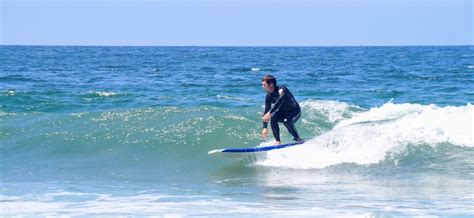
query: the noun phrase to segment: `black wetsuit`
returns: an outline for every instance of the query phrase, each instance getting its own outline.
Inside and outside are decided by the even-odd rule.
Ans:
[[[279,127],[278,122],[282,122],[287,128],[290,133],[294,138],[294,140],[299,140],[300,138],[295,128],[294,124],[299,118],[301,114],[301,110],[298,103],[292,94],[287,87],[283,86],[276,86],[272,93],[267,93],[265,100],[265,107],[264,114],[270,111],[271,117],[270,121],[274,137],[275,137],[276,141],[280,141],[280,131]],[[268,123],[263,121],[263,128],[266,128]]]

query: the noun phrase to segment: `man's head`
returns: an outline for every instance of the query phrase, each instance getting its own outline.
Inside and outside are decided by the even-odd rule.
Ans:
[[[262,88],[268,93],[269,93],[273,92],[277,84],[276,78],[274,76],[270,75],[265,75],[262,79]]]

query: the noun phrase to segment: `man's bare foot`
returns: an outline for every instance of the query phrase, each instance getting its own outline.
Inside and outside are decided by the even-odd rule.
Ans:
[[[275,145],[280,145],[281,143],[281,141],[277,141],[276,140]]]

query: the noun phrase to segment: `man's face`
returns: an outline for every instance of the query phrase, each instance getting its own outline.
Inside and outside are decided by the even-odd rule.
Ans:
[[[266,81],[262,81],[262,87],[267,93],[271,93],[273,87],[273,83],[272,82],[269,86]]]

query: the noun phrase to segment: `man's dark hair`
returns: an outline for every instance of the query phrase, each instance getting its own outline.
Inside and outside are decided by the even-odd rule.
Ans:
[[[277,84],[276,78],[274,76],[270,75],[265,75],[262,79],[262,81],[265,81],[269,86],[272,82],[273,83],[275,87]]]

